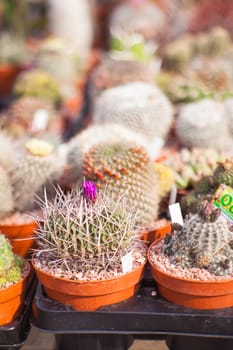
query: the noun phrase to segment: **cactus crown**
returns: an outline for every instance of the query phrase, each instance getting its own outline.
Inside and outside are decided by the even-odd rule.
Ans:
[[[137,236],[136,231],[136,212],[129,208],[123,197],[114,202],[107,197],[104,193],[97,195],[95,185],[90,182],[83,184],[82,189],[76,188],[65,195],[58,187],[56,190],[56,194],[54,202],[49,202],[47,198],[42,202],[43,219],[38,221],[39,227],[37,234],[40,248],[39,255],[44,257],[49,266],[55,269],[59,268],[71,275],[78,272],[83,273],[92,270],[99,271],[108,270],[121,265],[121,258],[124,254],[132,249],[133,242]]]
[[[202,205],[201,205],[199,209],[199,213],[200,217],[204,220],[204,222],[208,223],[209,222],[215,222],[221,214],[221,210],[220,208],[216,208],[207,201],[204,201]]]

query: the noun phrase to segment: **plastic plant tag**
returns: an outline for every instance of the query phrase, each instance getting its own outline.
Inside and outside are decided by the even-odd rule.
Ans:
[[[183,218],[180,206],[180,203],[176,202],[178,203],[176,203],[169,205],[169,211],[171,218],[172,223],[177,223],[183,226]]]
[[[31,131],[37,131],[44,130],[46,129],[48,125],[49,115],[48,111],[44,109],[38,109],[34,114],[33,120],[32,122]]]
[[[169,200],[169,205],[171,205],[175,203],[176,202],[177,194],[177,189],[176,185],[173,184],[171,190]]]
[[[226,218],[232,222],[233,222],[233,189],[230,187],[223,184],[221,184],[218,188],[213,198],[212,203],[217,207],[221,209],[222,213]]]
[[[131,252],[128,253],[121,258],[122,263],[122,267],[123,273],[126,273],[132,271],[133,267],[133,260]]]

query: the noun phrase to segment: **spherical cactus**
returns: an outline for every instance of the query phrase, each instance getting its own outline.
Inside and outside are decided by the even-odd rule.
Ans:
[[[228,186],[233,187],[233,158],[230,158],[223,162],[220,162],[216,168],[213,175],[214,181],[216,185],[224,184]]]
[[[44,132],[48,130],[48,129],[54,121],[59,119],[60,117],[54,108],[51,102],[42,99],[37,97],[31,96],[22,96],[14,101],[11,105],[3,114],[0,121],[2,128],[14,137],[26,136],[24,134],[34,134]],[[39,124],[39,127],[35,124]]]
[[[143,81],[153,83],[153,78],[151,74],[150,70],[147,65],[135,61],[119,60],[112,59],[107,57],[94,69],[91,75],[91,88],[93,97],[99,95],[103,90],[108,89],[112,87],[121,85],[132,82],[139,81]]]
[[[14,85],[13,92],[16,96],[32,96],[41,98],[54,104],[58,104],[61,99],[61,95],[59,85],[55,79],[45,71],[35,69],[37,70],[26,71],[20,74],[16,81]]]
[[[203,268],[216,275],[227,276],[232,275],[233,271],[233,256],[232,252],[233,246],[233,232],[228,221],[223,216],[222,218],[220,209],[216,208],[207,202],[204,202],[200,208],[198,213],[188,216],[185,221],[184,225],[174,230],[174,234],[164,243],[164,253],[172,257],[172,263],[188,268],[195,267]]]
[[[0,153],[0,166],[6,170],[6,171],[10,168],[12,163],[17,155],[18,146],[17,142],[14,141],[12,137],[9,136],[9,135],[2,131],[0,131],[0,150],[2,150]]]
[[[138,209],[138,223],[142,225],[150,225],[158,216],[159,193],[158,186],[158,181],[154,165],[150,163],[148,155],[142,147],[136,147],[129,144],[117,143],[103,144],[93,146],[90,150],[86,152],[83,162],[83,173],[86,178],[94,181],[99,189],[103,188],[114,201],[121,196],[126,195],[130,206]]]
[[[15,201],[15,209],[21,211],[26,210],[34,205],[35,195],[45,186],[58,180],[63,172],[65,161],[59,154],[57,150],[54,151],[52,145],[44,141],[32,139],[26,143],[25,147],[21,149],[21,151],[15,159],[9,172],[10,183],[12,184],[14,203]]]
[[[155,162],[154,165],[157,174],[159,185],[159,193],[161,197],[163,197],[167,195],[171,190],[174,183],[175,183],[175,179],[174,174],[172,169],[167,166],[157,162]]]
[[[111,122],[118,123],[127,127],[132,130],[142,134],[152,142],[155,137],[164,139],[170,130],[173,120],[173,109],[171,103],[159,88],[150,84],[141,82],[136,82],[105,90],[97,99],[93,114],[93,124],[103,124]]]
[[[23,260],[21,257],[14,255],[10,242],[7,239],[3,234],[0,234],[0,289],[5,287],[5,286],[9,284],[14,283],[21,279],[23,267]]]
[[[14,205],[14,203],[12,189],[8,175],[4,169],[0,166],[0,218],[1,218],[13,211]]]
[[[90,149],[93,145],[101,143],[110,142],[133,142],[146,148],[149,148],[149,143],[143,135],[137,133],[129,130],[125,127],[120,125],[110,123],[102,126],[98,125],[91,126],[79,133],[63,146],[67,155],[67,164],[66,179],[71,183],[75,182],[82,178],[82,165],[84,153]]]
[[[205,99],[198,102],[188,104],[182,107],[177,117],[176,130],[177,135],[182,145],[188,147],[212,148],[218,150],[226,151],[231,149],[232,145],[232,139],[230,135],[227,123],[226,115],[222,104],[218,102],[209,99]]]

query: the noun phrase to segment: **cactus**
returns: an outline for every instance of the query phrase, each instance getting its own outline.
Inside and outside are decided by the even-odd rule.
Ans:
[[[227,98],[224,102],[224,106],[226,111],[228,124],[231,134],[233,135],[233,98]]]
[[[3,234],[0,234],[0,289],[5,287],[9,284],[17,282],[21,277],[23,266],[23,259],[17,256],[13,253],[11,245],[7,239]]]
[[[170,130],[173,120],[173,109],[171,103],[159,88],[150,84],[141,82],[136,82],[105,90],[97,99],[93,114],[93,124],[102,124],[112,122],[118,123],[127,127],[132,130],[142,134],[149,140],[152,142],[155,137],[158,137],[164,139]]]
[[[117,200],[118,196],[125,194],[127,198],[130,207],[138,208],[138,224],[145,226],[150,225],[157,218],[158,214],[159,195],[158,190],[158,181],[154,165],[150,163],[148,155],[142,147],[133,146],[129,144],[117,143],[111,143],[109,144],[100,144],[94,146],[86,152],[83,162],[83,173],[86,178],[95,182],[98,188],[104,188],[107,193],[113,200]]]
[[[1,218],[13,211],[14,205],[12,189],[9,178],[5,170],[0,166],[0,218]]]
[[[26,135],[24,133],[30,134],[34,134],[37,132],[45,132],[54,120],[59,118],[58,114],[55,110],[51,102],[42,99],[37,97],[29,96],[23,96],[12,103],[10,107],[2,114],[0,122],[2,128],[14,137],[18,137]],[[42,120],[42,127],[38,129],[34,126],[36,116],[36,112],[41,111],[42,110],[46,113],[45,117],[44,126]]]
[[[182,107],[177,118],[176,129],[176,133],[182,145],[188,147],[212,148],[221,151],[231,150],[232,144],[232,139],[229,132],[226,115],[222,104],[218,102],[209,99],[205,99],[200,101],[188,104]]]
[[[214,172],[213,176],[214,182],[216,185],[217,186],[221,184],[224,184],[228,186],[233,187],[233,158],[231,158],[219,163]]]
[[[173,235],[166,238],[164,242],[164,253],[170,256],[173,264],[187,268],[196,267],[205,269],[218,276],[228,276],[233,274],[233,256],[232,252],[233,246],[233,233],[232,228],[225,218],[221,216],[221,210],[213,206],[209,203],[205,201],[201,206],[198,213],[189,216],[186,219],[183,226],[175,228]]]
[[[128,83],[138,81],[144,81],[149,83],[153,83],[153,78],[151,74],[150,70],[147,65],[139,62],[126,60],[116,60],[109,57],[106,57],[93,71],[91,75],[91,85],[93,97],[98,96],[103,90]]]
[[[12,163],[17,155],[18,146],[17,142],[14,141],[13,138],[4,132],[0,130],[0,165],[4,170],[8,171],[11,166]]]
[[[211,176],[216,167],[218,162],[225,160],[228,156],[228,154],[223,152],[219,152],[213,149],[194,148],[191,150],[185,149],[187,148],[182,148],[179,152],[173,153],[164,160],[163,164],[173,169],[174,174],[175,178],[175,182],[178,189],[181,189],[193,187],[203,177],[207,176]]]
[[[29,57],[29,53],[23,41],[18,38],[20,37],[7,33],[2,34],[1,32],[0,39],[0,63],[7,64],[16,65],[20,65],[24,64],[28,61]]]
[[[159,193],[161,197],[163,197],[167,195],[170,192],[173,185],[175,181],[173,170],[167,166],[164,165],[160,163],[156,162],[154,165],[157,175],[159,184]]]
[[[96,189],[93,183],[85,183],[82,189],[77,188],[66,194],[66,195],[58,188],[56,192],[55,200],[50,202],[46,198],[42,205],[43,217],[39,222],[39,228],[37,232],[39,249],[39,253],[34,255],[40,260],[40,264],[47,268],[47,262],[49,262],[49,268],[53,270],[58,274],[60,270],[67,277],[74,279],[80,279],[89,273],[89,278],[94,271],[101,275],[101,272],[110,270],[121,271],[121,257],[133,249],[133,243],[137,237],[136,230],[136,226],[137,211],[127,206],[123,197],[114,202],[103,192],[96,194]]]
[[[121,141],[124,142],[133,142],[146,148],[148,148],[149,144],[147,140],[141,135],[129,130],[125,127],[120,125],[114,124],[109,123],[102,126],[98,125],[91,126],[79,133],[63,146],[67,155],[67,164],[66,179],[71,183],[78,181],[82,176],[82,165],[84,153],[90,149],[94,145],[98,143],[113,142]]]
[[[14,85],[13,92],[16,96],[32,96],[40,98],[50,102],[55,105],[59,104],[61,100],[60,88],[58,83],[50,74],[45,71],[37,69],[33,69],[35,70],[27,71],[23,72],[18,76]]]
[[[35,205],[34,200],[35,195],[45,186],[59,179],[63,171],[65,160],[60,155],[57,150],[54,151],[52,145],[44,141],[38,140],[29,140],[22,149],[17,158],[16,157],[9,172],[10,183],[12,184],[12,189],[15,206],[15,210],[24,211],[32,207]]]

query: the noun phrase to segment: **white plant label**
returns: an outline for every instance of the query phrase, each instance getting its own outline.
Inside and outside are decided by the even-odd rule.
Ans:
[[[43,109],[39,109],[35,111],[32,123],[31,130],[34,132],[42,130],[44,130],[47,128],[49,119],[49,114],[47,110]]]
[[[169,212],[171,217],[171,221],[174,223],[177,223],[183,226],[183,218],[180,206],[180,203],[176,202],[178,203],[176,203],[169,205]]]
[[[133,258],[131,252],[128,253],[121,258],[122,263],[122,267],[123,273],[126,273],[132,271],[133,267]]]
[[[169,199],[169,205],[171,205],[175,203],[176,202],[177,194],[177,189],[176,185],[172,185],[172,186]]]

